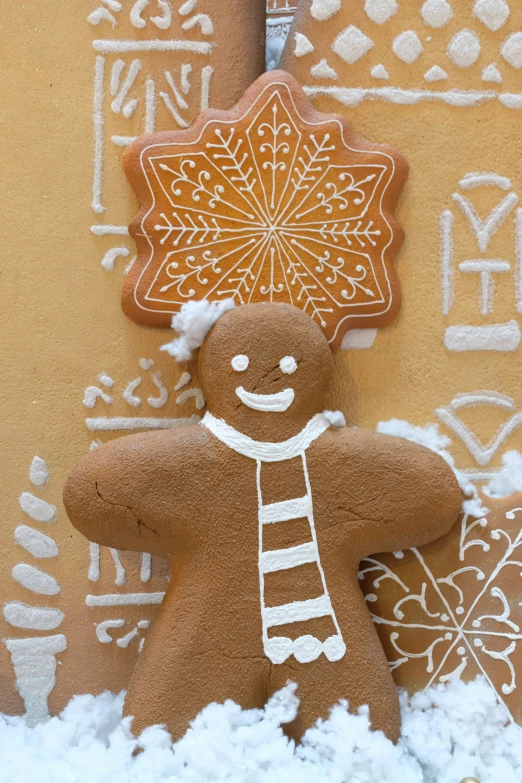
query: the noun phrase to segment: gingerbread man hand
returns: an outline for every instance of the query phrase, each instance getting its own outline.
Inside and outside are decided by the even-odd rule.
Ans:
[[[332,417],[323,413],[332,370],[332,355],[322,332],[305,313],[284,304],[254,304],[228,311],[213,327],[199,351],[199,375],[209,408],[202,422],[167,431],[133,435],[112,442],[84,456],[70,476],[65,489],[65,505],[72,523],[89,538],[103,545],[166,555],[171,560],[172,579],[131,683],[125,707],[136,732],[153,723],[167,723],[175,739],[184,733],[190,720],[208,703],[232,698],[246,708],[259,706],[289,679],[297,681],[302,708],[289,731],[298,736],[342,697],[354,708],[369,703],[372,725],[396,740],[400,731],[398,699],[388,666],[358,584],[358,564],[367,554],[424,544],[446,533],[460,515],[461,493],[450,467],[438,455],[407,441],[357,429],[330,427]]]

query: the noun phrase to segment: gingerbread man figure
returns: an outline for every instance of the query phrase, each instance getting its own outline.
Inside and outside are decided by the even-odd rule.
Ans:
[[[199,352],[199,378],[209,406],[202,422],[164,431],[131,435],[110,442],[82,458],[67,480],[64,496],[67,512],[76,529],[100,545],[161,555],[170,559],[172,575],[165,599],[152,626],[129,688],[125,712],[134,716],[133,731],[137,734],[149,724],[166,723],[175,740],[183,735],[190,722],[207,703],[232,698],[244,708],[259,707],[289,680],[297,681],[301,712],[288,730],[297,738],[341,698],[348,699],[351,710],[368,703],[372,725],[396,741],[401,730],[397,692],[357,580],[358,564],[368,554],[423,545],[446,533],[459,516],[462,496],[452,471],[440,456],[408,441],[344,426],[324,409],[332,372],[332,355],[324,335],[307,314],[286,304],[249,304],[229,310],[213,325]]]

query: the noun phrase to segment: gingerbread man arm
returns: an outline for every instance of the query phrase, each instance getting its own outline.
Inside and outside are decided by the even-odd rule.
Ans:
[[[178,547],[183,522],[181,493],[186,480],[187,453],[197,431],[193,425],[177,430],[130,435],[110,442],[82,457],[68,477],[64,490],[64,504],[69,518],[78,531],[96,543],[118,549],[141,551],[165,557]]]
[[[334,498],[337,506],[346,510],[347,524],[352,529],[357,527],[357,543],[361,557],[381,551],[396,551],[426,544],[446,534],[457,520],[461,512],[463,497],[453,471],[441,457],[428,449],[403,439],[362,430],[346,429],[334,434],[347,469],[334,475]]]

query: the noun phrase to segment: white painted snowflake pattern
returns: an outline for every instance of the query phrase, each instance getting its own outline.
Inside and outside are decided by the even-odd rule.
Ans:
[[[191,131],[139,140],[130,153],[126,170],[143,206],[131,229],[138,245],[139,256],[126,290],[128,299],[126,310],[134,319],[164,326],[187,299],[233,299],[238,303],[280,301],[299,306],[321,325],[331,342],[339,342],[348,327],[380,325],[393,319],[399,305],[392,260],[402,241],[402,232],[393,219],[392,211],[405,177],[405,165],[397,153],[355,140],[345,121],[334,116],[317,114],[293,79],[280,73],[274,80],[267,76],[251,88],[235,111],[205,116]]]
[[[522,494],[501,501],[488,499],[488,504],[493,510],[483,519],[464,516],[447,536],[427,546],[366,559],[361,565],[359,576],[366,600],[387,655],[396,684],[415,690],[455,678],[469,680],[483,674],[495,689],[499,699],[505,704],[513,720],[522,723]]]

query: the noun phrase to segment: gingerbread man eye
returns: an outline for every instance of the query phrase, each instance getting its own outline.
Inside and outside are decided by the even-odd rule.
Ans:
[[[291,374],[295,372],[297,368],[297,364],[293,356],[286,356],[281,359],[279,365],[280,369],[283,373],[287,374]]]
[[[241,354],[234,356],[231,361],[231,365],[233,369],[237,372],[243,372],[247,369],[249,364],[249,360],[248,356]]]

